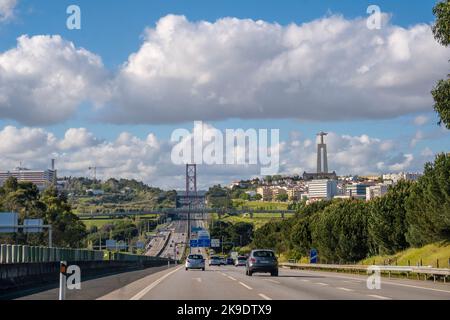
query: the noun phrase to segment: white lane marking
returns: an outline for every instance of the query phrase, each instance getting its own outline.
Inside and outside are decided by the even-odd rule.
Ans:
[[[130,299],[131,300],[139,300],[155,287],[165,279],[174,273],[178,271],[184,267],[185,266],[180,266],[180,267],[166,274],[160,278],[155,281],[151,284],[142,290]]]
[[[438,289],[423,287],[411,285],[406,284],[396,283],[383,282],[383,286],[385,284],[390,285],[394,285],[408,287],[415,288],[419,289],[428,290],[439,292],[449,293],[450,295],[450,291]]]
[[[314,283],[316,284],[324,286],[328,286],[328,284],[327,283],[317,282],[319,283]]]
[[[230,276],[226,276],[231,280],[236,281],[236,279]]]
[[[338,287],[337,289],[350,292],[353,291],[354,291],[354,290],[347,288],[342,287]]]
[[[300,280],[303,282],[310,282],[310,280],[302,279],[304,280]]]
[[[261,293],[258,295],[263,298],[265,300],[273,300],[271,298]]]
[[[391,300],[391,298],[377,295],[369,295],[367,296],[371,297],[384,300]]]
[[[200,284],[202,281],[202,279],[200,278],[191,278],[194,280],[198,281]]]
[[[275,280],[269,279],[265,279],[263,280],[268,281],[276,284],[280,284],[281,283]]]
[[[222,274],[220,275],[227,276],[225,273],[221,272],[218,273]]]
[[[249,286],[242,282],[239,282],[239,284],[250,290],[254,289],[253,288]]]
[[[418,286],[405,284],[400,283],[396,283],[384,281],[383,284],[396,286],[400,286],[414,288],[418,289],[434,291],[439,292],[450,293],[450,291],[446,290],[440,289],[431,288]],[[360,282],[366,282],[366,280],[360,280],[355,278],[343,276],[333,275],[326,275],[332,278],[350,279],[350,281]],[[310,272],[301,272],[310,275],[315,275],[314,273]],[[295,270],[289,269],[293,272]],[[317,273],[320,273],[320,271],[317,271]],[[344,281],[342,282],[346,282],[348,281]]]

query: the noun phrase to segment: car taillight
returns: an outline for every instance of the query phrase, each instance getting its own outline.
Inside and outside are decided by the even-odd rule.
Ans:
[[[256,260],[255,258],[251,258],[250,260],[253,264],[254,262],[255,264]]]

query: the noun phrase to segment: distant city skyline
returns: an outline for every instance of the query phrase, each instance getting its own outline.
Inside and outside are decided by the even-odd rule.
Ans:
[[[202,121],[205,128],[230,129],[280,129],[280,175],[293,175],[316,171],[316,132],[327,131],[328,171],[342,175],[353,174],[366,175],[405,171],[422,172],[425,162],[434,160],[435,154],[450,151],[449,130],[438,126],[430,92],[434,84],[447,74],[450,50],[439,45],[431,33],[433,0],[406,2],[376,1],[383,13],[381,30],[371,30],[366,27],[368,1],[307,1],[223,1],[136,1],[132,4],[81,0],[75,1],[3,1],[0,12],[0,170],[11,170],[20,164],[31,169],[46,169],[53,157],[60,176],[90,176],[89,167],[98,166],[98,178],[131,178],[167,189],[181,189],[184,184],[184,168],[171,163],[171,133],[178,128],[194,128],[194,121]],[[198,167],[200,187],[259,176],[260,166],[203,165]],[[78,5],[82,13],[81,30],[68,30],[66,8],[72,4]]]

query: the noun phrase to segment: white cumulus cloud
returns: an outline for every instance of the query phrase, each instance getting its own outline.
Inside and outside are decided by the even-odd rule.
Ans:
[[[86,100],[99,103],[105,98],[105,94],[101,89],[107,80],[105,71],[100,57],[82,48],[77,48],[74,44],[63,39],[59,36],[36,36],[30,37],[25,35],[17,38],[17,47],[0,54],[0,118],[17,120],[22,123],[30,125],[44,125],[64,121],[74,114],[80,104]]]
[[[147,28],[141,49],[131,55],[117,75],[113,85],[112,108],[106,108],[103,117],[110,121],[120,123],[142,123],[179,122],[189,120],[218,120],[232,118],[296,118],[314,120],[342,120],[366,118],[388,118],[410,113],[429,110],[432,104],[430,91],[436,80],[444,76],[450,51],[435,42],[429,25],[421,24],[405,28],[390,24],[384,14],[385,24],[381,30],[368,30],[365,19],[348,20],[340,16],[330,16],[299,25],[295,24],[284,26],[274,23],[245,19],[225,18],[212,22],[192,22],[183,16],[169,15],[157,21],[156,28]]]
[[[105,140],[82,128],[69,128],[63,138],[58,138],[52,133],[40,128],[19,128],[8,126],[0,130],[0,156],[1,170],[11,170],[20,164],[31,169],[41,169],[49,167],[51,158],[55,157],[59,176],[93,176],[88,167],[97,167],[97,176],[102,179],[111,177],[136,179],[152,185],[170,189],[183,189],[185,184],[184,177],[185,169],[183,165],[175,165],[171,159],[172,148],[178,143],[158,139],[152,132],[142,139],[124,131],[112,140]],[[365,174],[404,171],[421,171],[425,162],[433,159],[433,151],[429,148],[424,149],[422,153],[413,155],[408,152],[403,152],[391,141],[371,137],[367,135],[355,136],[331,133],[327,136],[329,169],[340,174]],[[316,143],[297,131],[284,141],[280,141],[280,174],[301,174],[305,171],[314,172],[316,168]],[[260,163],[256,165],[211,165],[203,164],[198,166],[198,184],[200,190],[214,184],[227,184],[234,180],[250,178],[260,176],[261,168]],[[207,123],[203,125],[206,132],[215,128]],[[204,137],[205,141],[210,141]]]
[[[3,22],[12,19],[14,15],[14,10],[18,3],[18,0],[0,0],[0,22]]]

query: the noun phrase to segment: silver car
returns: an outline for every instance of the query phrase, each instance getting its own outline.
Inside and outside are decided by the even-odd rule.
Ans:
[[[188,271],[190,269],[200,269],[203,271],[205,271],[205,261],[204,257],[200,254],[192,254],[188,256],[186,260],[185,267],[186,271]]]
[[[278,276],[278,262],[274,252],[271,250],[262,249],[264,250],[252,250],[252,251],[246,263],[246,274],[251,277],[253,273],[269,273],[273,276]]]
[[[218,256],[211,256],[209,262],[209,266],[221,266],[222,263],[222,259]]]

